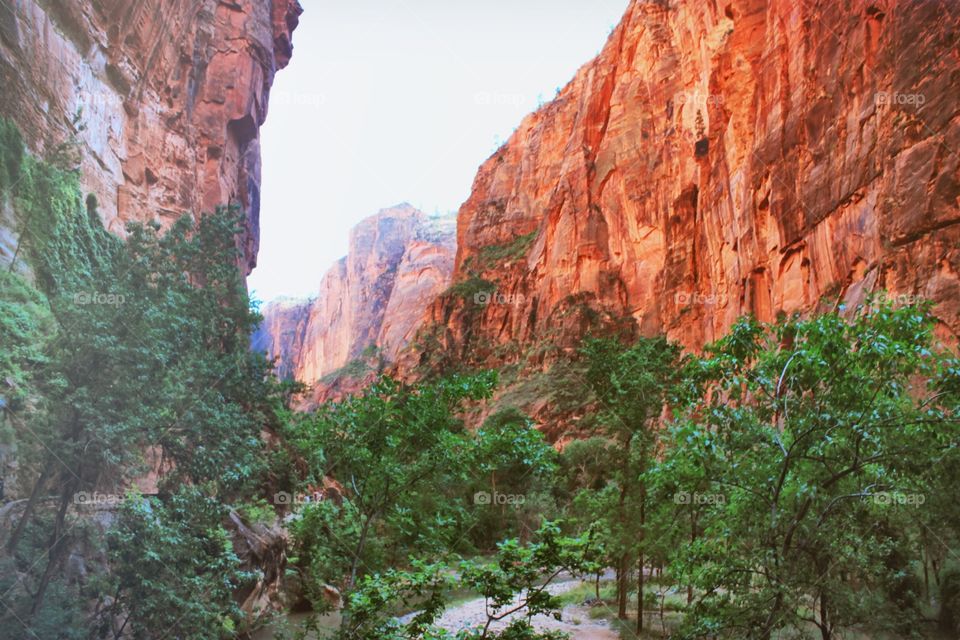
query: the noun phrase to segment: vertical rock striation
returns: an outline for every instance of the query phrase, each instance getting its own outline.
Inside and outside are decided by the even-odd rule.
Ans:
[[[264,321],[254,337],[254,347],[277,359],[277,375],[313,385],[330,378],[352,363],[358,375],[373,361],[391,362],[414,336],[423,319],[423,310],[448,286],[453,267],[455,240],[453,218],[429,218],[407,203],[380,211],[359,223],[351,232],[348,255],[341,259],[323,276],[317,297],[308,301],[271,303],[264,308]]]
[[[280,380],[295,379],[297,374],[295,366],[304,348],[303,342],[313,300],[293,298],[280,298],[271,301],[262,308],[263,321],[250,339],[252,350],[268,354],[276,362],[275,373]]]
[[[247,230],[242,240],[247,272],[255,266],[258,246],[260,193],[260,154],[258,131],[266,116],[270,88],[276,71],[287,64],[292,52],[291,36],[302,10],[297,0],[5,0],[0,6],[0,112],[16,121],[32,151],[48,156],[66,145],[78,150],[84,189],[97,196],[106,227],[120,234],[126,221],[156,220],[164,224],[188,211],[204,212],[226,203],[241,204],[247,215]]]
[[[480,167],[471,195],[459,212],[455,286],[429,308],[427,324],[446,350],[463,360],[493,367],[535,353],[545,342],[570,351],[598,320],[625,319],[646,335],[662,331],[692,349],[719,337],[744,313],[770,322],[780,313],[806,312],[829,300],[857,304],[872,290],[884,289],[906,301],[931,299],[945,337],[960,335],[960,155],[960,48],[960,3],[945,1],[732,0],[717,2],[634,1],[598,57],[583,67],[553,101],[524,119],[511,139]],[[519,255],[505,249],[519,237],[531,238]],[[455,291],[491,290],[478,302]]]

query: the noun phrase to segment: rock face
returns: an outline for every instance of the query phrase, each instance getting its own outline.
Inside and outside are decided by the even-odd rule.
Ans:
[[[308,300],[293,298],[282,298],[271,301],[262,309],[264,320],[254,333],[251,341],[253,350],[265,353],[276,359],[276,376],[283,380],[296,378],[295,364],[304,347],[303,342],[313,300]]]
[[[455,253],[454,222],[452,218],[429,218],[408,204],[400,204],[363,220],[351,232],[348,255],[337,262],[322,278],[318,295],[314,300],[297,302],[283,301],[267,305],[263,311],[264,321],[253,340],[254,347],[277,359],[278,374],[312,385],[352,363],[358,375],[372,361],[391,362],[414,336],[423,319],[423,311],[449,284]]]
[[[872,290],[884,289],[905,301],[932,299],[945,337],[960,335],[960,184],[958,146],[960,142],[960,3],[945,1],[726,0],[719,2],[634,1],[598,57],[583,67],[554,101],[526,118],[511,139],[480,168],[471,195],[459,212],[455,285],[428,310],[429,329],[455,359],[494,366],[542,356],[544,344],[569,352],[593,323],[625,319],[644,335],[661,332],[693,349],[721,336],[739,316],[750,313],[765,321],[840,301],[856,305]],[[428,358],[422,353],[405,359],[407,369]]]
[[[16,121],[32,151],[46,156],[70,146],[78,150],[84,190],[97,196],[106,227],[121,234],[126,221],[157,220],[165,224],[187,211],[205,212],[225,203],[240,203],[247,215],[247,230],[242,240],[247,272],[255,265],[258,242],[260,187],[260,157],[258,131],[266,116],[269,92],[276,71],[286,65],[292,53],[291,35],[302,9],[296,0],[58,0],[11,0],[0,4],[0,112]]]

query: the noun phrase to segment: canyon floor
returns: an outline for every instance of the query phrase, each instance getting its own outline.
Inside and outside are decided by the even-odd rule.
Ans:
[[[571,604],[563,609],[561,619],[557,620],[551,617],[540,615],[533,618],[534,627],[539,631],[560,631],[569,634],[572,640],[618,640],[619,636],[605,621],[591,618],[589,606],[579,604]],[[486,619],[486,604],[484,598],[477,598],[462,603],[447,610],[438,622],[438,625],[451,631],[482,626]],[[549,586],[548,590],[555,595],[565,593],[580,586],[582,581],[575,579],[568,579]],[[491,629],[498,630],[504,628],[514,619],[514,615],[491,625]]]

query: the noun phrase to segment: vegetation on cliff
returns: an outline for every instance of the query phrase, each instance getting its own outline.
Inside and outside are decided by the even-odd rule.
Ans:
[[[261,567],[243,563],[228,527],[232,515],[251,526],[283,519],[290,534],[288,556],[277,561],[285,592],[267,604],[302,605],[320,613],[342,604],[340,625],[321,633],[337,640],[557,639],[534,623],[535,614],[561,615],[565,602],[549,588],[563,574],[590,580],[592,604],[639,634],[692,638],[838,637],[853,632],[909,637],[932,631],[934,618],[955,634],[960,613],[955,546],[960,537],[955,481],[960,473],[960,362],[937,342],[927,306],[898,307],[878,298],[861,307],[764,324],[746,317],[701,355],[687,354],[663,337],[586,339],[574,355],[554,354],[562,375],[544,375],[569,410],[579,412],[578,439],[555,450],[505,393],[475,430],[462,419],[489,410],[499,382],[493,373],[469,371],[412,385],[382,377],[358,395],[299,416],[287,411],[290,389],[276,384],[267,362],[247,348],[257,322],[237,267],[239,216],[232,209],[177,221],[167,230],[133,224],[122,241],[102,229],[93,199],[83,200],[73,168],[25,155],[15,130],[0,122],[2,196],[18,215],[18,260],[0,276],[0,371],[5,451],[16,452],[16,484],[7,487],[0,567],[0,638],[161,638],[167,635],[191,639],[247,637],[253,619],[237,598],[266,579]],[[458,633],[438,626],[458,589],[485,599],[485,619]],[[477,277],[450,292],[470,299],[488,285]]]
[[[243,579],[222,525],[229,505],[259,494],[268,472],[262,430],[275,428],[282,402],[266,361],[248,350],[249,335],[256,323],[237,266],[238,213],[226,210],[199,219],[183,218],[164,234],[152,226],[130,225],[125,242],[104,231],[92,200],[81,197],[77,172],[68,166],[41,160],[5,146],[0,156],[4,158],[4,194],[16,211],[19,235],[18,259],[25,263],[26,278],[7,271],[2,292],[3,412],[16,467],[16,484],[4,487],[8,495],[23,497],[5,506],[10,529],[3,532],[1,637],[69,638],[156,634],[164,627],[181,630],[185,637],[218,637],[241,623],[232,593]],[[156,496],[143,497],[132,490],[138,481]],[[4,145],[20,145],[18,136],[3,134]]]
[[[409,452],[409,443],[427,441],[409,430],[439,409],[429,386],[393,395],[380,388],[326,411],[338,416],[335,429],[326,416],[306,421],[303,433],[317,436],[306,449],[331,453],[323,474],[342,482],[345,500],[338,506],[309,505],[302,514],[350,512],[366,478],[377,477],[396,492],[375,504],[387,506],[380,524],[372,526],[380,548],[395,551],[365,558],[359,581],[345,566],[321,577],[346,591],[345,623],[336,638],[447,638],[434,624],[450,601],[449,586],[441,577],[468,573],[454,558],[441,567],[413,563],[410,574],[387,568],[408,566],[405,553],[435,560],[451,554],[484,554],[542,544],[536,523],[554,519],[571,540],[588,539],[592,570],[580,565],[580,576],[608,565],[617,573],[610,592],[597,581],[592,601],[613,618],[632,619],[632,633],[691,638],[841,637],[854,632],[912,638],[933,632],[937,615],[948,626],[956,624],[954,543],[960,538],[960,517],[952,491],[959,464],[958,360],[933,339],[934,320],[925,307],[896,307],[878,297],[862,308],[762,324],[746,317],[701,356],[686,354],[662,338],[586,340],[580,352],[582,406],[590,413],[588,438],[569,443],[555,462],[536,444],[529,450],[517,440],[525,419],[515,410],[506,422],[521,428],[492,437],[487,426],[472,436],[451,434],[441,452],[430,446],[422,450],[440,476],[408,492],[386,480],[406,477],[427,461],[396,464],[390,456],[368,456],[341,469],[336,462],[354,460],[348,443],[365,442],[366,424],[386,430],[375,442]],[[554,637],[519,625],[538,609],[494,598],[486,581],[472,589],[488,598],[490,621],[460,638]],[[305,556],[347,532],[355,541],[369,519],[358,512],[353,519],[342,515],[302,529],[298,539]],[[468,506],[470,489],[509,492],[525,526],[511,530],[507,520],[475,520],[486,506]],[[475,472],[486,464],[482,450],[503,465],[512,454],[520,465],[511,484]],[[378,421],[394,404],[421,407],[392,427]],[[415,607],[419,616],[402,624],[394,616]],[[474,523],[490,535],[455,535]],[[417,526],[416,536],[388,521]],[[520,534],[520,540],[497,544],[500,537]],[[524,480],[537,473],[541,479],[532,485]]]

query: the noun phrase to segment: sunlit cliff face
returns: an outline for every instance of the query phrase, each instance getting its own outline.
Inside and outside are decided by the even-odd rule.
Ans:
[[[458,220],[458,254],[454,283],[478,276],[493,283],[500,297],[478,309],[459,296],[442,296],[428,313],[448,346],[468,360],[494,362],[496,345],[530,345],[544,337],[573,348],[587,325],[586,308],[632,318],[644,334],[661,332],[693,349],[721,336],[738,317],[750,313],[762,320],[815,308],[824,297],[853,307],[879,288],[906,301],[933,300],[943,334],[958,335],[960,249],[958,157],[954,151],[960,128],[956,115],[960,95],[950,79],[958,64],[955,44],[960,8],[955,4],[894,2],[882,10],[865,2],[852,12],[833,2],[736,1],[719,3],[633,3],[598,58],[583,67],[555,100],[524,120],[513,137],[482,166]],[[530,240],[522,255],[492,262],[483,257],[528,233]]]

